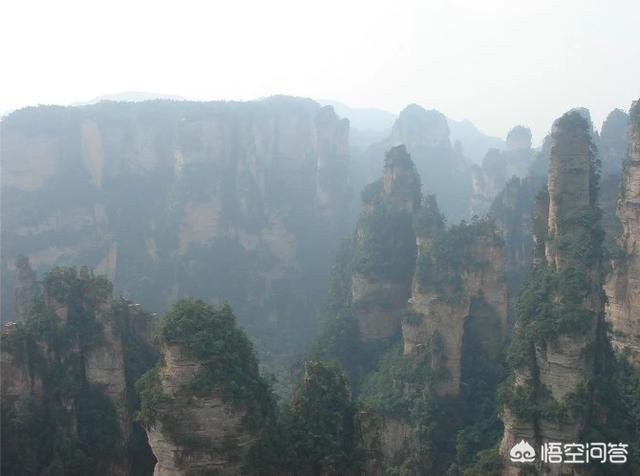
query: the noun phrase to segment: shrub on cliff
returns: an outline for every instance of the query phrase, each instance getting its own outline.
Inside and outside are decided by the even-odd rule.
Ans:
[[[198,299],[184,299],[177,302],[164,317],[161,324],[161,339],[167,345],[177,345],[195,360],[203,364],[203,369],[191,382],[186,390],[196,395],[204,395],[216,389],[220,390],[225,401],[241,406],[248,411],[246,422],[253,430],[262,427],[263,419],[273,414],[274,406],[270,385],[260,374],[253,346],[243,331],[236,326],[236,319],[230,306],[226,305],[214,307]],[[158,405],[167,399],[162,397],[157,380],[158,369],[152,369],[138,381],[138,390],[141,398],[142,418],[156,418]]]

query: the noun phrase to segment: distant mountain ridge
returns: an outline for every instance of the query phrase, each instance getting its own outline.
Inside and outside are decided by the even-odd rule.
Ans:
[[[179,95],[161,94],[148,92],[134,91],[125,91],[116,93],[100,95],[88,101],[81,101],[70,104],[76,106],[96,104],[103,101],[126,102],[139,102],[153,100],[163,100],[184,101],[187,99]]]

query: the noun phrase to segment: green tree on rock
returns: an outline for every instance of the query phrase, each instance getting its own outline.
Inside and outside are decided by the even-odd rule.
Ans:
[[[297,474],[313,475],[340,474],[359,474],[361,459],[357,445],[355,417],[356,409],[350,395],[347,382],[341,371],[336,367],[316,361],[305,362],[305,370],[303,380],[296,389],[290,406],[285,416],[285,426],[288,434],[291,466]]]

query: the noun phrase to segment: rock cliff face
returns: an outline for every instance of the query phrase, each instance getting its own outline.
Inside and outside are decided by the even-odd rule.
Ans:
[[[11,431],[2,431],[3,463],[19,465],[22,457],[28,457],[31,451],[42,452],[38,461],[48,467],[54,467],[63,455],[55,452],[65,450],[47,445],[39,448],[37,434],[46,433],[48,439],[68,439],[67,445],[77,445],[76,456],[84,454],[88,461],[70,459],[63,464],[80,466],[90,463],[101,474],[128,474],[132,456],[125,451],[133,432],[132,384],[139,375],[135,365],[153,362],[153,348],[145,344],[146,337],[132,333],[132,327],[145,327],[149,336],[156,333],[156,319],[131,303],[111,301],[111,284],[102,278],[96,278],[88,268],[82,268],[78,274],[72,269],[55,269],[42,280],[42,294],[33,298],[26,316],[21,322],[5,324],[2,335],[3,347],[0,362],[2,369],[2,405],[7,418],[5,430],[13,424],[14,414],[27,408],[46,409],[47,413],[37,423],[38,428],[22,427],[20,431],[26,442],[21,444],[19,438]],[[99,434],[101,441],[95,448],[84,446],[97,443],[90,439]],[[22,445],[15,455],[12,450],[15,444]],[[28,261],[20,266],[28,268]]]
[[[420,181],[410,157],[402,145],[389,150],[386,155],[383,176],[381,180],[370,185],[364,190],[362,212],[355,234],[355,264],[351,284],[351,299],[360,337],[364,341],[384,340],[393,336],[399,331],[401,314],[410,295],[410,284],[415,258],[415,237],[411,226],[412,215],[420,203]]]
[[[365,474],[373,476],[382,476],[387,474],[387,468],[399,467],[408,454],[410,447],[416,436],[416,430],[411,423],[395,417],[383,416],[362,412],[359,416],[360,428],[362,439],[362,445],[370,455],[366,462],[365,469]]]
[[[591,210],[595,206],[597,183],[593,161],[596,152],[592,139],[593,133],[588,112],[576,110],[556,121],[552,129],[553,142],[548,174],[548,184],[549,204],[547,232],[548,236],[545,246],[545,255],[549,266],[559,269],[571,264],[572,258],[570,253],[563,252],[567,245],[561,241],[565,236],[567,241],[583,231],[583,226],[580,222],[576,223],[576,214]],[[582,122],[587,123],[586,128]]]
[[[336,348],[331,358],[338,358],[350,372],[360,396],[367,404],[367,411],[360,416],[362,444],[369,455],[366,465],[368,474],[382,474],[391,471],[440,474],[448,464],[432,455],[450,443],[436,442],[432,435],[445,428],[453,435],[465,422],[465,417],[455,412],[463,408],[462,402],[484,384],[483,396],[475,395],[488,421],[495,417],[486,388],[494,386],[501,368],[500,358],[506,333],[508,312],[505,246],[492,219],[465,222],[447,229],[434,194],[421,199],[420,179],[404,145],[388,150],[383,178],[364,188],[362,211],[351,249],[345,251],[353,256],[350,267],[337,269],[336,280],[351,289],[347,300],[334,288],[332,299],[341,303],[330,310],[335,316],[321,342],[330,348],[340,341],[357,356]],[[443,144],[441,135],[417,135],[426,144]]]
[[[636,101],[631,107],[627,158],[625,162],[622,180],[621,194],[618,204],[618,216],[622,224],[622,234],[619,242],[623,254],[613,260],[613,269],[607,280],[606,290],[608,299],[607,312],[607,320],[611,323],[613,332],[611,338],[614,349],[626,356],[635,367],[640,367],[640,101]]]
[[[402,327],[405,354],[411,354],[418,346],[431,348],[431,365],[434,377],[434,389],[437,395],[457,396],[460,390],[463,350],[466,333],[476,334],[483,343],[483,353],[488,360],[495,360],[500,352],[506,331],[507,311],[506,263],[504,245],[491,222],[479,222],[469,225],[463,224],[444,233],[433,228],[418,232],[418,258],[409,307],[408,317],[403,320]],[[434,214],[427,205],[419,213]]]
[[[300,322],[300,316],[312,316],[327,279],[329,259],[345,228],[348,211],[348,121],[339,119],[332,110],[307,99],[277,97],[246,103],[223,102],[203,103],[156,101],[136,103],[104,103],[80,107],[43,107],[22,109],[3,118],[1,132],[2,188],[2,291],[3,319],[8,321],[16,278],[9,265],[18,254],[27,255],[38,273],[55,266],[88,264],[109,278],[121,295],[136,297],[147,308],[162,311],[179,296],[198,295],[210,301],[229,300],[256,334],[284,320],[296,332],[311,328],[310,322]],[[304,343],[303,337],[288,341]]]
[[[240,474],[248,461],[248,453],[258,439],[260,430],[273,408],[268,385],[261,379],[253,350],[244,333],[235,327],[235,318],[227,305],[215,309],[200,300],[180,300],[163,319],[160,335],[161,347],[161,359],[159,364],[144,375],[138,384],[141,400],[141,417],[153,452],[157,459],[154,474],[158,476],[172,476],[194,474],[210,474],[233,475]]]
[[[595,360],[599,345],[598,337],[603,324],[603,305],[601,252],[602,242],[597,203],[596,153],[590,119],[584,110],[574,110],[564,115],[553,124],[547,195],[540,196],[534,220],[538,253],[544,252],[538,259],[537,265],[525,284],[519,299],[516,327],[511,348],[512,377],[502,416],[504,431],[500,452],[505,459],[505,474],[519,474],[522,469],[508,460],[509,451],[513,445],[523,439],[534,446],[549,442],[576,442],[589,421],[586,412],[573,409],[576,399],[587,398],[595,369]],[[550,474],[563,474],[574,469],[558,464],[548,464],[537,468]],[[547,229],[537,230],[536,223],[545,219]]]
[[[162,346],[164,363],[160,371],[161,390],[167,395],[171,402],[162,407],[160,412],[164,412],[165,423],[147,427],[149,443],[157,461],[154,476],[173,476],[190,474],[197,471],[229,475],[240,474],[240,469],[246,459],[249,448],[255,441],[255,436],[244,430],[242,423],[246,412],[239,410],[232,404],[223,402],[220,392],[198,398],[185,389],[199,373],[203,372],[202,365],[184,352],[179,345]],[[166,419],[170,415],[169,426]]]

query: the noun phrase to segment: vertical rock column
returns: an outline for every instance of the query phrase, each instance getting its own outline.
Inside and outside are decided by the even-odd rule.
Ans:
[[[613,269],[606,286],[608,300],[607,319],[612,324],[613,332],[611,338],[614,349],[627,357],[636,368],[640,367],[640,99],[631,106],[627,159],[624,166],[620,199],[618,203],[618,213],[623,229],[620,244],[622,254],[613,261]]]
[[[415,262],[415,237],[412,227],[412,215],[420,203],[420,181],[412,161],[404,146],[398,146],[389,150],[386,155],[383,178],[365,188],[363,192],[363,206],[355,237],[355,261],[352,279],[352,303],[361,341],[383,340],[393,336],[400,328],[401,314],[410,296],[410,284]]]
[[[506,327],[507,313],[506,263],[504,246],[491,222],[481,222],[461,225],[445,232],[435,202],[431,203],[427,200],[415,219],[418,248],[418,256],[408,313],[402,324],[402,330],[405,356],[422,348],[428,348],[431,354],[434,390],[438,395],[458,396],[460,391],[464,336],[469,327],[480,333],[485,357],[491,359],[497,356],[502,345]],[[469,240],[460,239],[465,234]]]
[[[587,412],[574,410],[571,403],[578,398],[589,398],[589,385],[594,375],[595,356],[598,351],[598,331],[603,321],[603,305],[601,252],[602,240],[597,203],[597,175],[591,125],[587,111],[574,109],[556,120],[553,127],[548,182],[548,202],[546,194],[540,195],[533,225],[536,236],[535,268],[525,285],[517,306],[518,314],[511,351],[512,378],[502,415],[505,428],[500,450],[505,460],[504,474],[516,475],[523,469],[509,461],[509,452],[512,446],[523,439],[535,447],[548,442],[570,443],[577,441],[588,420]],[[565,474],[568,470],[563,464],[543,464],[537,459],[538,469],[546,474]],[[546,233],[539,229],[541,219],[546,219]],[[540,208],[548,205],[546,212]]]

